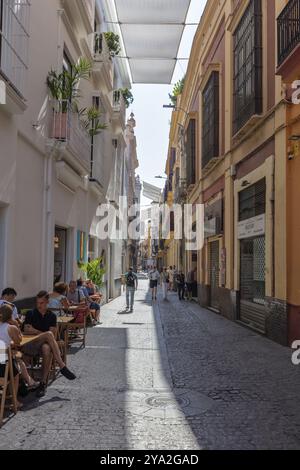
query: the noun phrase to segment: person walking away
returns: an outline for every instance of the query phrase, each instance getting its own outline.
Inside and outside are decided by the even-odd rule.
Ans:
[[[174,274],[172,266],[170,266],[169,269],[169,290],[172,291],[173,289],[174,278]]]
[[[193,286],[195,279],[196,268],[193,269],[188,271],[186,280],[187,288],[187,297],[189,301],[191,301],[193,296]]]
[[[155,266],[153,268],[149,273],[150,284],[150,288],[152,291],[152,300],[157,300],[157,290],[158,282],[160,279],[160,274]]]
[[[130,308],[130,313],[132,313],[134,308],[134,304],[135,292],[137,290],[138,286],[138,279],[137,274],[133,272],[133,268],[131,267],[127,273],[124,276],[126,287],[126,309],[129,310]]]
[[[177,287],[179,299],[180,301],[184,299],[185,279],[185,276],[181,270],[180,270],[176,277]]]
[[[178,272],[176,267],[174,264],[173,269],[173,291],[177,292],[178,288],[177,290],[177,278]]]
[[[163,290],[163,300],[167,300],[168,293],[169,287],[169,273],[167,269],[168,268],[164,268],[164,269],[161,275],[161,283]]]

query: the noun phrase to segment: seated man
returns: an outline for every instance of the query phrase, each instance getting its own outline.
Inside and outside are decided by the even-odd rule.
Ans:
[[[77,283],[78,288],[82,293],[86,300],[90,310],[91,310],[94,325],[100,321],[100,305],[96,302],[90,297],[88,288],[82,280],[78,280]]]
[[[18,311],[16,307],[13,303],[17,295],[16,289],[12,288],[7,288],[3,290],[0,301],[0,307],[3,305],[8,305],[12,307],[13,311],[12,317],[9,323],[12,325],[19,327],[21,326],[21,322],[19,316]]]
[[[30,335],[38,335],[37,339],[23,346],[21,350],[25,356],[30,356],[32,357],[41,355],[43,359],[42,364],[42,380],[36,394],[39,398],[44,396],[46,391],[46,384],[51,365],[52,355],[60,368],[60,372],[69,380],[74,380],[76,377],[66,366],[62,359],[58,344],[55,339],[57,332],[57,319],[56,315],[48,310],[49,294],[43,290],[37,296],[35,309],[27,313],[24,325],[24,333]]]
[[[86,304],[86,299],[83,293],[80,288],[77,287],[77,282],[75,281],[70,281],[69,286],[69,290],[67,294],[67,299],[71,305],[77,305]]]

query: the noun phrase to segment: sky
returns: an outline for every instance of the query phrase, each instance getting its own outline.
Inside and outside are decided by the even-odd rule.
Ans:
[[[173,85],[184,76],[189,61],[178,61],[171,85],[133,85],[132,90],[134,97],[134,102],[128,111],[134,113],[137,122],[137,126],[135,131],[137,139],[137,149],[140,166],[137,171],[142,180],[160,187],[164,187],[165,181],[154,178],[159,175],[165,176],[165,166],[167,157],[171,115],[172,110],[163,108],[163,104],[170,104],[168,94],[172,92]],[[186,26],[179,52],[178,57],[189,57],[193,40],[197,27],[195,26]],[[201,17],[206,1],[204,0],[192,0],[187,20],[187,23],[198,23]],[[142,205],[148,205],[151,201],[142,197]]]

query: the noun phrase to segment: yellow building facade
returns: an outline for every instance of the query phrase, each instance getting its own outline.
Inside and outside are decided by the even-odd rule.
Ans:
[[[280,53],[277,39],[282,35],[280,17],[296,1],[264,0],[210,0],[206,6],[195,37],[183,91],[172,117],[170,136],[169,162],[171,152],[177,153],[171,173],[175,203],[204,204],[204,246],[198,253],[184,251],[184,242],[172,241],[172,262],[186,271],[197,265],[198,296],[199,303],[234,321],[238,321],[284,345],[300,336],[300,293],[299,280],[300,252],[298,245],[300,227],[296,213],[300,197],[298,179],[300,146],[295,136],[300,135],[299,118],[300,105],[290,105],[280,63]],[[287,83],[299,78],[299,66],[286,79]]]

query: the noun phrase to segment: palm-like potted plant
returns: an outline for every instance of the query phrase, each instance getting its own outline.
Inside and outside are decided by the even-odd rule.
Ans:
[[[106,272],[106,268],[103,264],[103,259],[101,258],[97,258],[99,259],[92,260],[87,263],[83,264],[80,265],[80,269],[87,275],[87,278],[91,280],[99,290],[103,285],[103,278]]]
[[[78,108],[78,99],[81,97],[79,85],[81,80],[89,80],[92,68],[92,64],[85,58],[81,57],[77,64],[72,65],[70,71],[65,69],[59,73],[53,70],[50,71],[47,77],[47,85],[53,100],[55,100],[53,111],[54,111],[54,115],[52,137],[56,139],[65,140],[68,136],[68,127],[67,122],[68,116],[67,112],[70,107],[73,112],[76,112]]]

